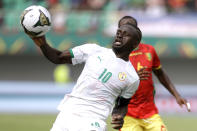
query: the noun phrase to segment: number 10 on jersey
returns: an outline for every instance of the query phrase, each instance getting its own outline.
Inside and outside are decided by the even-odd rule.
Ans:
[[[98,79],[101,80],[102,83],[106,83],[110,78],[112,75],[112,73],[111,72],[107,72],[107,71],[106,67],[103,72],[101,74]]]

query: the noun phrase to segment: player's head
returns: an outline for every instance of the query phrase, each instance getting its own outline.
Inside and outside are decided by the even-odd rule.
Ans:
[[[130,24],[137,27],[138,25],[137,21],[134,17],[130,16],[125,16],[121,18],[118,23],[118,27],[122,26],[120,25]]]
[[[115,41],[114,41],[112,46],[113,50],[116,54],[130,54],[130,52],[138,46],[141,40],[141,32],[139,28],[135,26],[128,24],[124,25],[121,25],[120,28],[118,28],[115,38]]]

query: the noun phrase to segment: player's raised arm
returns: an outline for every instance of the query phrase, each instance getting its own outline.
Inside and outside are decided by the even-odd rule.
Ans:
[[[69,51],[67,50],[66,50],[63,52],[49,46],[49,44],[47,44],[45,37],[46,36],[43,36],[39,37],[31,37],[35,44],[40,47],[41,50],[45,57],[52,62],[56,64],[61,64],[65,63],[72,64],[71,57],[71,55]]]
[[[44,35],[50,30],[51,26],[51,16],[47,9],[41,6],[38,6],[34,5],[27,8],[22,12],[20,22],[25,32],[34,42],[42,51],[45,56],[52,62],[56,64],[71,63],[72,63],[71,59],[71,55],[69,51],[62,52],[49,46],[47,43]]]
[[[160,69],[154,70],[154,73],[157,77],[163,86],[174,96],[177,102],[180,106],[184,105],[186,106],[188,111],[190,112],[190,108],[188,108],[188,104],[186,99],[182,98],[178,92],[169,78],[165,72],[161,67]]]

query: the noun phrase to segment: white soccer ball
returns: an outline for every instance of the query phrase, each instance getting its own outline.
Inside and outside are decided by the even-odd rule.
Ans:
[[[24,29],[27,34],[29,34],[34,37],[37,37],[45,35],[50,29],[51,27],[51,16],[47,9],[41,6],[38,6],[34,5],[29,7],[24,10],[21,16],[21,18],[20,22]]]

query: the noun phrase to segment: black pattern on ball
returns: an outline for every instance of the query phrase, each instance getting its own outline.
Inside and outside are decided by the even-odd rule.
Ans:
[[[29,31],[24,27],[26,26],[23,26],[24,30],[28,35],[33,36],[33,37],[38,35],[42,33],[44,31],[36,32]]]
[[[25,10],[22,14],[20,20],[21,18],[21,23],[23,27],[24,27],[23,23],[25,15],[30,11],[33,9],[28,9],[30,10]]]
[[[39,21],[32,27],[42,26],[46,26],[44,25],[50,26],[51,24],[48,17],[40,10],[39,9],[40,14]]]

